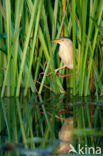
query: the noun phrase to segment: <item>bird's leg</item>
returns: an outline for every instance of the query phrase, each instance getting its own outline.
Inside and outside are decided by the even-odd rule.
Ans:
[[[55,69],[55,73],[56,73],[60,70],[66,67],[65,65],[59,68]],[[50,75],[54,72],[52,72],[47,75]]]
[[[66,66],[65,65],[61,67],[56,69],[55,72],[56,73],[60,70],[64,69]]]

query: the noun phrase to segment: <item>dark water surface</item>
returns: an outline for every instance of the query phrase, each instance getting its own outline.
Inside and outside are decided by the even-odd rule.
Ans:
[[[79,155],[80,154],[93,155],[91,154],[99,155],[103,154],[103,97],[99,97],[99,99],[88,97],[74,97],[66,94],[56,95],[49,93],[47,95],[46,93],[42,96],[33,95],[29,97],[29,94],[26,98],[22,96],[19,98],[10,98],[0,99],[0,156],[9,155],[54,155],[58,154],[63,155],[68,155],[67,153]]]

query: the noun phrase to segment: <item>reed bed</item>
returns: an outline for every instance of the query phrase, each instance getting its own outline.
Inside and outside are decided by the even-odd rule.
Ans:
[[[43,87],[46,86],[56,94],[61,93],[68,92],[70,88],[73,88],[73,95],[87,96],[92,93],[98,97],[98,91],[102,96],[103,94],[103,50],[102,44],[103,36],[102,38],[103,28],[103,0],[92,0],[88,1],[78,0],[63,0],[61,1],[57,0],[53,1],[41,0],[40,1],[36,0],[14,0],[16,1],[10,0],[1,0],[0,3],[0,79],[1,97],[8,96],[19,96],[22,88],[23,88],[25,97],[30,89],[32,93],[36,92],[40,95],[43,91]],[[63,65],[58,55],[58,46],[51,43],[51,39],[59,38],[61,36],[65,36],[70,38],[73,42],[73,62],[74,66],[73,71],[66,69],[59,71],[59,75],[55,74],[55,69],[56,69]],[[75,56],[75,51],[78,47],[78,65],[76,65]],[[71,72],[72,76],[63,77],[60,75],[69,75]]]

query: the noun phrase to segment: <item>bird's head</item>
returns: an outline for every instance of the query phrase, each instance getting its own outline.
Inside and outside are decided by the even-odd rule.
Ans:
[[[66,37],[62,37],[58,39],[51,40],[51,42],[53,42],[57,43],[61,45],[65,45],[69,40],[70,43],[70,39]]]

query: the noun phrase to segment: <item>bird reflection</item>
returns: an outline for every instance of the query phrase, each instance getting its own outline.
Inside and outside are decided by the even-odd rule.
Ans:
[[[64,153],[68,153],[70,149],[70,145],[72,141],[72,131],[71,131],[73,128],[73,117],[68,117],[70,118],[66,118],[62,127],[60,131],[59,132],[59,139],[63,141],[60,142],[59,149],[55,152],[53,153],[57,154]]]

